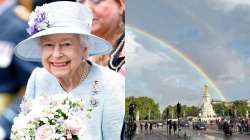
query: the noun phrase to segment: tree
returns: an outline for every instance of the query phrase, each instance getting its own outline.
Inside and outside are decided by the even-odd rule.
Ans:
[[[181,105],[181,115],[182,117],[193,116],[193,117],[198,116],[199,110],[199,108],[194,106]],[[177,118],[177,111],[176,113],[177,109],[176,111],[177,106],[175,106],[177,105],[173,106],[170,105],[166,107],[163,112],[163,119],[166,119],[167,115],[166,112],[167,114],[167,108],[169,111],[169,118],[172,118],[172,114],[173,114],[173,118]]]
[[[222,103],[211,104],[213,105],[213,108],[215,112],[217,115],[218,116],[225,116],[227,111],[228,111],[229,108],[227,107],[226,106],[224,102],[220,102]]]
[[[149,119],[154,120],[160,119],[161,114],[160,113],[159,104],[156,103],[152,98],[146,97],[135,97],[131,96],[126,98],[125,109],[126,113],[125,115],[125,119],[128,119],[128,113],[129,103],[130,105],[133,101],[136,105],[136,111],[139,111],[140,115],[140,120],[145,120]]]
[[[240,117],[245,117],[246,115],[246,113],[248,109],[248,105],[247,101],[241,100],[236,100],[238,101],[234,101],[233,104],[233,113],[235,117],[239,116]],[[236,115],[238,116],[235,116]]]
[[[170,108],[168,107],[166,107],[163,112],[162,115],[162,119],[165,120],[168,118],[169,120],[170,116]]]
[[[198,116],[199,112],[199,108],[194,106],[189,106],[183,105],[182,108],[183,112],[182,110],[182,116],[185,117],[190,116],[194,116],[192,117]]]

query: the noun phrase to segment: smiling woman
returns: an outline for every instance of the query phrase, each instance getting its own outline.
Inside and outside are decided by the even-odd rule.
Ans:
[[[37,7],[30,17],[28,31],[31,36],[17,45],[15,50],[15,54],[22,59],[30,61],[41,61],[44,68],[36,68],[33,72],[28,82],[23,104],[24,104],[29,100],[34,100],[38,97],[43,96],[49,96],[53,98],[55,94],[68,95],[74,96],[84,102],[84,109],[91,108],[90,119],[84,119],[84,124],[87,129],[82,135],[77,136],[80,140],[84,139],[93,140],[109,140],[120,139],[120,135],[122,127],[124,114],[124,106],[125,92],[124,87],[125,82],[123,77],[115,72],[94,63],[88,60],[88,56],[102,55],[110,52],[111,46],[108,42],[90,33],[91,29],[92,17],[91,11],[81,4],[73,2],[61,1],[63,2],[56,2]],[[73,130],[67,129],[60,137],[64,138],[75,137]],[[46,123],[42,126],[40,126],[36,129],[35,133],[42,127],[45,125],[50,128],[54,127],[54,123]],[[66,119],[78,117],[71,114],[65,117]]]
[[[57,77],[62,87],[65,91],[69,91],[73,89],[75,87],[80,84],[81,81],[85,79],[87,74],[89,70],[89,66],[86,62],[87,56],[87,48],[89,48],[85,45],[84,41],[81,42],[80,36],[76,34],[56,34],[54,35],[49,35],[40,37],[40,44],[42,52],[42,63],[45,68],[56,77]]]

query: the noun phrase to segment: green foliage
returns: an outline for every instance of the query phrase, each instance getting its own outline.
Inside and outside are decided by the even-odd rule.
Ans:
[[[222,102],[220,103],[212,104],[214,110],[217,116],[223,116],[228,115],[228,110],[229,110],[227,106],[226,106],[224,102]]]
[[[170,119],[175,118],[177,117],[176,112],[176,106],[177,105],[173,106],[170,105],[166,107],[163,112],[162,116],[164,120],[167,118],[167,107],[169,111],[169,115],[168,117],[169,119],[172,118]]]
[[[135,103],[136,105],[136,112],[139,111],[139,114],[140,120],[145,120],[149,119],[149,111],[150,113],[150,118],[151,120],[155,120],[160,119],[161,114],[160,113],[159,104],[156,103],[152,98],[146,97],[137,97],[131,96],[126,98],[125,109],[125,118],[127,121],[128,117],[129,106],[131,103]]]
[[[161,116],[159,108],[159,104],[156,103],[152,98],[146,97],[137,97],[131,96],[126,98],[125,109],[126,115],[125,113],[125,118],[127,121],[128,117],[128,109],[130,104],[132,103],[136,104],[136,110],[135,112],[139,111],[140,120],[145,120],[149,119],[149,111],[150,113],[150,119],[152,120],[156,120],[161,119]],[[229,109],[232,110],[233,115],[236,117],[245,117],[246,115],[247,110],[248,110],[250,114],[250,107],[248,107],[248,104],[246,100],[235,100],[237,101],[229,102],[222,102],[214,104],[212,104],[214,110],[218,117],[219,116],[229,116]],[[197,117],[201,108],[194,106],[181,105],[181,117],[185,117],[184,118],[189,116],[193,117]],[[167,117],[167,108],[169,109],[169,113],[168,117],[169,119],[173,118],[177,118],[177,106],[168,105],[163,111],[162,115],[162,119],[166,119]]]
[[[181,105],[181,117],[185,117],[184,118],[188,116],[198,116],[199,110],[199,108],[194,106]],[[163,112],[163,119],[166,119],[167,117],[167,107],[169,110],[169,117],[168,117],[169,119],[176,118],[177,118],[177,105],[173,106],[170,105],[166,107]]]
[[[184,117],[191,116],[198,116],[200,109],[198,107],[192,106],[188,106],[184,105],[183,108],[182,116]]]
[[[219,116],[227,116],[231,115],[229,114],[229,110],[231,110],[232,115],[235,117],[245,117],[246,115],[247,109],[249,112],[250,108],[249,109],[248,104],[246,100],[237,100],[232,102],[228,105],[227,106],[225,102],[224,102],[213,104],[213,107],[218,117]]]
[[[248,110],[250,114],[250,107],[248,107],[248,104],[246,100],[237,100],[235,101],[226,103],[224,102],[213,104],[213,108],[217,116],[229,116],[229,111],[230,109],[234,117],[245,117],[246,115],[247,110]],[[181,116],[184,117],[190,116],[197,117],[199,113],[200,109],[198,107],[192,106],[182,105],[181,108]],[[163,112],[163,119],[166,119],[167,117],[167,108],[169,108],[169,119],[173,118],[177,118],[176,109],[177,108],[176,105],[172,106],[170,105],[166,107]]]
[[[76,135],[72,135],[72,139],[75,140],[79,140],[79,139]]]
[[[248,101],[239,100],[238,101],[234,101],[233,104],[233,109],[235,114],[233,115],[236,115],[240,117],[245,117],[246,115],[247,110],[249,110],[249,108],[247,102]]]

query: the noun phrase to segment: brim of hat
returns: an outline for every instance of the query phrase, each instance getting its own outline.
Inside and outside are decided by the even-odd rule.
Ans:
[[[103,39],[94,35],[87,33],[83,30],[78,28],[66,27],[54,27],[39,32],[33,35],[19,43],[15,48],[15,55],[19,58],[28,61],[40,62],[41,60],[41,48],[39,45],[39,37],[48,35],[57,34],[68,34],[66,33],[73,34],[78,34],[82,37],[86,38],[87,37],[86,43],[88,44],[88,55],[91,56],[102,55],[111,52],[112,48],[110,43]]]

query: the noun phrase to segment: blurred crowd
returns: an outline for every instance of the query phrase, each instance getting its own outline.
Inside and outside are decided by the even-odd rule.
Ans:
[[[241,118],[227,119],[223,118],[223,119],[217,121],[218,129],[221,130],[230,129],[230,132],[231,130],[233,134],[234,133],[249,134],[250,132],[250,118],[248,117],[244,117],[246,118]]]
[[[27,21],[32,10],[37,6],[43,5],[43,4],[61,0],[0,0],[0,74],[0,139],[9,139],[12,124],[14,118],[18,113],[20,109],[20,104],[25,91],[25,86],[32,71],[36,67],[41,67],[41,64],[37,62],[32,63],[18,59],[14,54],[14,48],[17,43],[29,37],[28,33],[25,31],[28,26]],[[92,10],[95,21],[93,21],[92,32],[94,34],[105,39],[111,43],[113,47],[113,51],[109,55],[94,57],[90,60],[107,67],[125,76],[125,60],[124,41],[125,35],[124,31],[125,13],[125,0],[67,0],[72,1],[79,2],[88,6]]]

